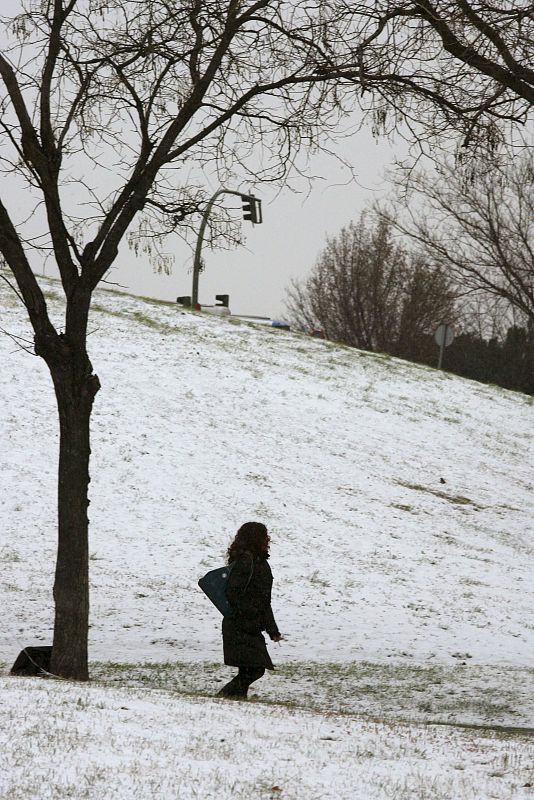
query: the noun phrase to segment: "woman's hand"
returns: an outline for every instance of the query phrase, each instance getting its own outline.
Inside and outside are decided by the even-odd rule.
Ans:
[[[279,642],[284,639],[283,635],[281,634],[277,634],[273,636],[271,636],[271,640],[275,642]]]

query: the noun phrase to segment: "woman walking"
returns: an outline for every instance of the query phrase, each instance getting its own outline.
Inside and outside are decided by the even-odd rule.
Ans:
[[[254,522],[248,522],[240,527],[227,552],[227,559],[231,569],[226,588],[226,596],[235,612],[230,616],[224,616],[222,625],[224,664],[240,668],[238,674],[217,693],[221,697],[246,698],[249,686],[264,675],[266,669],[274,669],[262,632],[266,631],[273,641],[278,642],[283,638],[278,629],[271,607],[272,572],[268,563],[270,539],[265,524]]]

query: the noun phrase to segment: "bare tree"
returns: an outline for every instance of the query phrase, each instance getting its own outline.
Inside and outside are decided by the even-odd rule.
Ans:
[[[493,3],[482,0],[372,0],[347,3],[347,17],[356,16],[360,19],[360,36],[355,42],[354,54],[360,71],[358,77],[363,103],[368,96],[377,130],[395,128],[401,119],[420,145],[429,134],[432,147],[426,150],[432,155],[436,143],[442,144],[452,131],[461,133],[461,143],[471,149],[478,146],[494,148],[503,140],[503,121],[522,126],[531,119],[534,95],[534,4],[529,0]]]
[[[509,324],[514,321],[514,312],[518,322],[525,318],[534,326],[534,153],[526,151],[512,163],[496,162],[483,165],[477,163],[474,169],[461,169],[449,162],[440,165],[437,173],[411,172],[407,182],[402,176],[403,203],[382,212],[392,225],[423,247],[428,256],[441,265],[467,295],[475,295],[475,303],[483,302],[487,310],[486,318],[495,321],[496,313]]]
[[[441,269],[427,265],[419,254],[410,253],[407,249],[393,240],[391,224],[384,220],[368,220],[364,213],[357,223],[351,223],[328,241],[308,279],[302,283],[294,282],[288,292],[287,308],[291,319],[302,330],[322,329],[326,338],[366,350],[385,352],[407,358],[417,358],[422,341],[442,320],[455,321],[455,297],[448,280]]]
[[[388,108],[393,108],[393,120],[427,122],[430,134],[461,130],[470,135],[496,125],[522,123],[532,100],[532,75],[529,66],[532,20],[525,5],[501,11],[463,2],[365,3],[247,0],[14,0],[19,12],[0,17],[6,42],[0,54],[0,168],[26,191],[29,207],[35,201],[29,221],[19,216],[4,188],[0,205],[0,251],[13,279],[10,283],[25,306],[34,332],[35,351],[48,365],[55,389],[60,425],[58,524],[59,538],[54,592],[55,618],[52,669],[58,676],[87,678],[88,582],[88,498],[91,410],[100,384],[87,351],[87,330],[92,294],[115,260],[120,243],[137,229],[142,235],[186,228],[204,200],[201,186],[191,186],[190,165],[218,170],[222,178],[234,171],[263,180],[283,180],[302,145],[315,148],[359,98],[381,126]],[[64,330],[52,325],[41,286],[30,264],[44,253],[55,260],[65,292]],[[468,43],[460,24],[467,14]]]

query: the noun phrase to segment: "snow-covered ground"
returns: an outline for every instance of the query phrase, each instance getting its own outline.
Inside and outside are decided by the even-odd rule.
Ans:
[[[0,775],[0,797],[6,800],[56,800],[67,798],[94,800],[204,800],[211,797],[220,800],[368,800],[480,800],[484,798],[527,800],[533,796],[528,784],[532,776],[533,744],[512,735],[495,738],[482,731],[408,725],[299,711],[262,705],[179,697],[158,693],[13,679],[0,679],[0,699],[7,687],[12,701],[9,711],[1,716],[11,734],[2,738],[0,753]]]
[[[282,679],[284,700],[302,696],[298,664],[311,682],[328,683],[322,709],[336,680],[336,670],[363,663],[405,670],[415,686],[419,669],[439,671],[445,685],[498,695],[500,686],[513,707],[477,717],[484,723],[533,725],[534,404],[531,398],[403,362],[264,327],[188,313],[176,307],[100,291],[91,318],[90,353],[103,387],[94,405],[91,499],[91,660],[102,662],[189,662],[195,675],[201,664],[221,661],[220,618],[197,587],[198,576],[222,563],[226,547],[241,522],[256,518],[271,529],[275,616],[287,640],[270,650],[280,670],[257,684],[260,697]],[[57,425],[52,387],[45,365],[0,335],[0,600],[1,604],[0,661],[9,666],[23,645],[51,642],[55,528]],[[0,288],[1,328],[31,341],[31,331],[14,297],[3,284]],[[282,712],[269,709],[269,736],[276,740],[287,721]],[[348,709],[388,717],[387,691],[377,703]],[[357,796],[322,792],[320,781],[313,791],[282,795],[301,798]],[[242,713],[216,703],[205,707],[206,716]],[[60,325],[62,306],[51,283],[50,309]],[[175,710],[192,719],[202,709],[192,700]],[[424,797],[513,797],[475,792]],[[342,680],[338,691],[350,701],[356,684]],[[243,712],[258,721],[263,712],[256,706]],[[405,718],[414,718],[415,706],[403,708]],[[360,797],[396,797],[385,791]],[[336,717],[335,725],[357,725]]]

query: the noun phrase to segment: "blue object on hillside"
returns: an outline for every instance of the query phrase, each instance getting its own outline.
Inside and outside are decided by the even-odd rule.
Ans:
[[[198,580],[198,585],[224,617],[230,616],[234,613],[234,609],[229,603],[226,597],[226,586],[232,567],[231,565],[211,570]]]
[[[285,330],[290,330],[290,326],[287,322],[279,320],[271,320],[271,326],[277,328]]]

